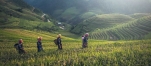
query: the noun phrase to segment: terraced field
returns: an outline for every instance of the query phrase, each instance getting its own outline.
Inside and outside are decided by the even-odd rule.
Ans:
[[[93,31],[95,32],[90,33],[90,39],[94,39],[109,40],[125,40],[140,39],[144,39],[145,35],[148,35],[151,31],[151,16],[146,16],[148,17],[144,17],[142,18],[136,19],[127,23],[124,23],[120,25],[115,26],[111,28],[104,29]]]
[[[57,50],[57,46],[53,43],[53,39],[57,38],[56,37],[56,34],[40,31],[32,31],[20,29],[0,29],[0,60],[0,65],[5,66],[50,66],[149,66],[151,65],[150,60],[151,62],[151,41],[149,40],[139,40],[119,41],[114,41],[94,40],[89,40],[88,44],[88,48],[81,49],[81,39],[74,39],[62,36],[63,50]],[[22,55],[18,54],[16,50],[13,45],[17,42],[21,37],[24,41],[24,48],[27,53]],[[37,52],[36,42],[38,36],[42,36],[43,37],[42,40],[44,52]]]

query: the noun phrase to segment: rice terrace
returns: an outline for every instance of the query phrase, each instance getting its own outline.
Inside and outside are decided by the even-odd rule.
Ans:
[[[0,37],[4,39],[2,39],[0,40],[1,48],[0,47],[1,54],[0,59],[0,64],[3,66],[10,66],[8,65],[17,66],[63,66],[102,66],[106,65],[111,66],[128,66],[126,65],[133,66],[149,66],[151,65],[150,60],[151,62],[151,41],[149,40],[139,40],[117,41],[97,40],[89,40],[88,48],[81,49],[81,40],[68,38],[67,37],[63,37],[63,50],[57,50],[57,46],[53,43],[53,39],[55,39],[56,35],[51,34],[44,32],[37,32],[19,29],[1,29],[0,32]],[[26,54],[22,55],[18,54],[16,50],[13,46],[18,39],[18,38],[22,38],[24,41],[24,48],[27,52]],[[37,53],[36,42],[37,36],[39,36],[39,35],[43,36],[43,46],[44,52]]]
[[[151,66],[151,7],[151,0],[119,0],[115,1],[111,0],[0,0],[0,66]],[[20,48],[23,48],[22,53],[20,52]],[[53,41],[57,39],[57,42]]]

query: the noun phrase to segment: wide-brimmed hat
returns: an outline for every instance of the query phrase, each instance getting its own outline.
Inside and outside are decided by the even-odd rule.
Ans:
[[[85,36],[89,36],[89,33],[86,33]]]
[[[23,40],[21,39],[19,39],[19,44],[23,43]]]
[[[42,40],[42,37],[38,37],[37,40],[40,41]]]
[[[58,34],[57,37],[61,37],[61,34]]]

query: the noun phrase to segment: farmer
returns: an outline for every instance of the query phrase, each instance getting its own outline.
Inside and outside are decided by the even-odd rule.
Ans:
[[[37,43],[37,47],[38,51],[39,52],[43,50],[42,45],[42,41],[41,43],[42,37],[38,37],[37,41],[38,39]]]
[[[61,50],[62,50],[62,46],[61,39],[61,35],[60,33],[57,37],[57,41],[58,49]]]
[[[88,46],[88,38],[89,34],[87,32],[84,36],[83,43],[83,48],[89,47]]]
[[[83,42],[84,36],[82,36],[81,40],[82,38],[82,49],[84,47]]]
[[[23,54],[26,53],[23,47],[23,40],[21,38],[18,43],[18,50],[19,54]]]

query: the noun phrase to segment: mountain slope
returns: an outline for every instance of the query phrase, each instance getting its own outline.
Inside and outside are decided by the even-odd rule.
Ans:
[[[19,0],[12,0],[14,1],[10,0],[1,0],[1,6],[0,4],[1,11],[0,9],[1,13],[7,14],[6,15],[15,17],[24,19],[33,20],[41,20],[42,22],[42,19],[40,15],[44,14],[40,11],[36,9],[35,9],[27,4],[23,1],[22,0],[18,1]]]
[[[54,18],[62,22],[64,22],[72,24],[78,24],[78,23],[83,21],[84,20],[88,18],[82,18],[81,16],[86,13],[89,13],[90,12],[94,14],[111,13],[129,14],[138,13],[150,13],[151,9],[151,4],[150,0],[115,0],[117,1],[109,0],[23,0],[30,4],[42,10],[50,15]]]
[[[113,27],[113,26],[118,25],[125,23],[128,23],[126,22],[131,21],[135,19],[127,15],[119,14],[103,14],[101,15],[97,15],[86,20],[80,23],[74,27],[72,28],[71,32],[78,34],[82,34],[86,32],[92,32],[97,29],[101,29]]]
[[[0,0],[0,18],[0,28],[9,28],[33,30],[42,30],[51,32],[56,31],[65,35],[69,34],[68,35],[69,37],[72,35],[76,36],[76,35],[69,33],[68,30],[71,29],[70,31],[80,36],[85,33],[88,32],[90,33],[90,39],[97,39],[114,40],[127,39],[125,40],[134,39],[139,39],[150,38],[150,18],[149,13],[137,13],[130,15],[116,13],[104,14],[101,10],[100,12],[97,8],[96,10],[84,11],[74,6],[71,7],[65,4],[66,1],[59,1],[60,3],[62,2],[64,6],[57,6],[55,7],[62,7],[66,6],[67,9],[65,11],[54,9],[58,11],[56,12],[55,13],[59,15],[60,13],[59,19],[60,19],[64,21],[67,21],[63,19],[62,18],[68,19],[66,20],[70,21],[66,23],[74,23],[74,21],[78,21],[77,23],[73,24],[72,28],[70,28],[71,26],[68,24],[60,22],[63,24],[56,26],[57,22],[50,22],[52,21],[54,20],[50,18],[50,17],[34,7],[30,6],[27,4],[22,0]],[[64,27],[69,26],[70,27],[66,29],[64,30],[59,30],[58,26]],[[83,3],[89,2],[92,0],[82,0]],[[74,2],[69,1],[70,5],[78,5],[76,4],[70,4]],[[42,1],[40,2],[46,3],[47,1],[40,0]],[[73,1],[77,3],[82,2],[80,1]],[[130,27],[136,27],[134,28],[127,28],[127,26]],[[50,2],[54,0],[49,0],[49,2]],[[55,1],[54,2],[58,3],[59,2]],[[46,21],[49,20],[51,21],[49,22]],[[98,13],[102,12],[101,14]],[[101,2],[103,1],[98,1]],[[53,5],[55,4],[50,4]],[[52,7],[56,8],[53,6]]]
[[[67,23],[71,25],[72,27],[70,31],[71,32],[80,36],[87,32],[92,33],[98,30],[110,29],[111,28],[118,25],[123,25],[123,23],[127,23],[132,22],[135,20],[139,19],[145,16],[148,16],[151,10],[151,1],[149,0],[115,0],[117,1],[109,0],[23,0],[25,1],[33,6],[34,6],[42,10],[50,15],[55,19],[61,22]],[[123,36],[125,34],[120,34],[124,32],[121,32],[119,30],[119,34]],[[122,37],[118,38],[119,36],[114,39],[121,39],[121,38]],[[134,37],[134,35],[132,39],[139,39]],[[122,39],[126,39],[124,38],[128,36],[125,36]],[[98,39],[96,38],[91,38],[94,39]],[[138,29],[134,29],[134,31],[136,30]],[[118,35],[118,34],[114,34],[114,35]],[[120,28],[122,28],[121,26]],[[129,39],[128,37],[127,39]],[[141,38],[142,40],[142,37]]]
[[[151,37],[150,35],[151,31],[151,16],[145,16],[147,17],[140,18],[133,21],[130,21],[130,22],[115,26],[111,28],[98,30],[95,31],[90,34],[90,38],[92,39],[96,39],[111,40],[120,40],[118,39],[123,40],[127,40],[138,39],[150,39]],[[146,37],[147,35],[147,38]]]
[[[22,0],[0,0],[0,15],[1,13],[0,18],[0,28],[21,28],[31,30],[37,29],[40,30],[49,31],[53,31],[58,29],[54,24],[53,20],[46,14],[45,14],[41,11],[38,9],[36,9],[36,8],[29,5]],[[49,23],[48,21],[49,19]]]

